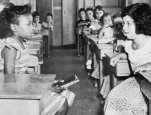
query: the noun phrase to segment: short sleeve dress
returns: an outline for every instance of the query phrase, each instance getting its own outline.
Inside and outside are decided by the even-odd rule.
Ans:
[[[136,77],[130,77],[114,88],[109,94],[106,101],[104,109],[105,109],[105,115],[109,115],[113,114],[118,115],[147,115],[147,106],[141,91],[139,83]],[[151,37],[146,44],[141,48],[137,50],[133,50],[132,47],[132,42],[130,41],[126,41],[125,44],[125,50],[128,54],[128,56],[133,70],[136,67],[149,63],[151,63]],[[151,70],[151,68],[147,68],[147,70]]]

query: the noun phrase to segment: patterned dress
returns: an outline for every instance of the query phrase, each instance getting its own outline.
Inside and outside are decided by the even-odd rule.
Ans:
[[[105,115],[147,115],[147,106],[142,94],[138,80],[134,77],[130,77],[117,86],[110,92],[106,101],[104,109],[105,109]],[[151,63],[151,37],[146,44],[141,48],[137,50],[133,50],[131,46],[132,46],[132,42],[130,41],[126,41],[125,44],[125,51],[128,53],[129,59],[131,63],[132,69],[133,69],[141,65],[148,64],[146,63]],[[147,70],[151,70],[151,68],[147,68]]]
[[[75,94],[68,90],[65,90],[61,93],[60,94],[53,92],[51,90],[47,92],[43,95],[43,97],[40,101],[40,115],[54,115],[58,112],[65,102],[67,100],[69,106],[71,106],[74,100],[75,96]],[[28,66],[32,60],[32,64],[34,60],[33,59],[34,57],[30,55],[29,54],[28,44],[27,46],[26,43],[24,43],[22,44],[26,47],[25,48],[24,50],[14,38],[8,37],[8,38],[0,40],[0,54],[1,54],[4,47],[9,47],[7,48],[14,47],[17,51],[17,53],[15,65],[15,74],[21,74],[26,72],[28,68]],[[3,73],[4,65],[4,60],[2,54],[0,57],[0,69]]]
[[[4,67],[4,61],[2,51],[4,47],[12,48],[10,47],[12,47],[16,49],[17,50],[17,54],[15,64],[15,74],[23,73],[27,71],[28,67],[29,63],[30,65],[31,60],[33,57],[34,56],[30,56],[29,53],[29,49],[27,45],[25,44],[27,43],[23,43],[23,44],[25,48],[22,48],[18,41],[11,37],[7,37],[9,38],[3,39],[0,41],[0,55],[1,53],[0,60],[0,70],[3,71]],[[38,59],[36,59],[36,62],[38,62]]]

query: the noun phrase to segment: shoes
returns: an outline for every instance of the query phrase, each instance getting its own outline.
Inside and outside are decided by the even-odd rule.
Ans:
[[[93,79],[93,85],[96,89],[97,87],[98,89],[99,85],[98,79]]]
[[[88,60],[86,63],[86,69],[91,70],[92,69],[91,64],[92,66],[92,60]]]

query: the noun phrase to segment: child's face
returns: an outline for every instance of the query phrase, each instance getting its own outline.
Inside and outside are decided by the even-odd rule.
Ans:
[[[86,15],[84,11],[81,11],[79,15],[80,19],[85,20],[86,19]]]
[[[35,16],[33,20],[35,21],[33,22],[40,22],[40,16]]]
[[[46,22],[53,22],[52,16],[47,16],[46,18]]]
[[[90,10],[89,9],[86,13],[88,19],[91,20],[95,17],[93,17],[93,12]]]
[[[95,13],[97,20],[101,20],[100,19],[103,15],[103,11],[102,10],[98,10],[98,8]]]
[[[137,36],[135,30],[136,32],[136,29],[134,21],[131,17],[127,15],[128,16],[123,17],[123,32],[126,37],[127,35],[127,38],[131,39],[135,39],[136,37]]]
[[[16,25],[16,34],[21,38],[26,39],[30,39],[33,33],[33,28],[32,23],[33,19],[32,15],[28,14],[29,15],[21,15],[19,18],[19,23],[20,24]]]
[[[113,25],[111,16],[109,15],[103,18],[103,24],[107,26],[112,26]]]

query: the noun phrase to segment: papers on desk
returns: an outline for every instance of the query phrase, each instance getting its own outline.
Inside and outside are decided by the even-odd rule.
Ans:
[[[77,75],[74,76],[69,78],[65,80],[62,80],[58,81],[52,85],[55,86],[59,87],[68,88],[70,86],[74,85],[74,84],[79,82],[79,80],[77,76]]]

